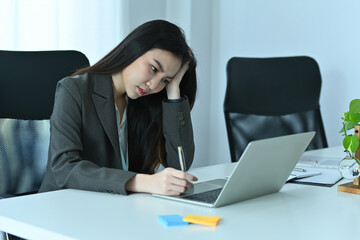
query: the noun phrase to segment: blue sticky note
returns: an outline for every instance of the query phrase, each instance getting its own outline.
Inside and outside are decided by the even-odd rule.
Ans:
[[[165,226],[175,226],[188,225],[188,222],[183,221],[183,217],[179,215],[159,215],[158,218],[159,222]]]

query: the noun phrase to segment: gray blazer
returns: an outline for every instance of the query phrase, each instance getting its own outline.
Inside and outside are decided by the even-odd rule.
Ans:
[[[70,188],[124,194],[128,194],[125,188],[125,183],[137,173],[122,170],[119,146],[119,141],[117,128],[111,76],[98,75],[86,73],[75,77],[67,77],[58,82],[53,111],[50,121],[50,144],[47,170],[39,192]],[[163,112],[163,132],[166,143],[166,164],[170,167],[180,169],[177,151],[177,146],[183,146],[187,168],[192,164],[194,153],[194,147],[193,134],[188,100],[186,99],[178,103],[162,102]]]

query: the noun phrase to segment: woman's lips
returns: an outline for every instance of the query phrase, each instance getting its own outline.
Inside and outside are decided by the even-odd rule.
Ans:
[[[138,86],[138,90],[141,96],[145,95],[147,92],[147,91],[139,87]]]

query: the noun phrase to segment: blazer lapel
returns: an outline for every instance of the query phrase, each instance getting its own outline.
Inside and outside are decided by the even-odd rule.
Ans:
[[[118,133],[116,124],[115,105],[113,95],[112,80],[110,76],[93,75],[94,81],[94,91],[92,95],[93,102],[94,102],[97,114],[104,129],[119,159],[121,159],[120,155]]]

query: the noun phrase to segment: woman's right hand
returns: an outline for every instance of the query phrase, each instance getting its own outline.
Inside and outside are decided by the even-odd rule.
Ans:
[[[149,183],[152,193],[155,193],[165,195],[179,195],[185,192],[188,188],[192,188],[193,184],[188,181],[197,181],[196,177],[188,173],[172,168],[165,168],[164,170],[158,173],[151,175],[152,179]]]
[[[188,173],[172,168],[166,168],[162,171],[151,175],[142,174],[138,174],[133,178],[126,184],[126,188],[128,191],[139,192],[144,192],[160,194],[165,195],[179,195],[185,192],[188,188],[192,188],[193,184],[188,181],[197,181],[198,179],[194,176]]]

